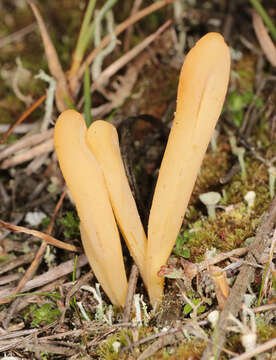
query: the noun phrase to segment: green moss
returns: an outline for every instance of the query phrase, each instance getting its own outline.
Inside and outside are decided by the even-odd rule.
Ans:
[[[190,237],[186,246],[190,248],[191,254],[191,259],[195,261],[200,261],[205,253],[207,249],[215,248],[221,251],[228,251],[241,246],[246,238],[253,236],[256,229],[257,223],[255,217],[255,213],[249,212],[244,203],[237,203],[232,209],[232,211],[226,212],[225,211],[221,212],[217,211],[217,216],[216,220],[210,220],[209,218],[205,218],[201,221],[190,225],[193,232],[194,236]]]
[[[128,345],[127,337],[127,335],[131,341],[132,339],[132,334],[130,330],[121,330],[110,336],[105,340],[107,341],[102,342],[99,347],[97,353],[99,360],[110,360],[127,359],[128,355],[123,353],[119,353],[115,351],[114,346],[114,342],[119,342],[121,348]]]
[[[174,360],[186,360],[191,359],[195,360],[200,359],[203,352],[205,348],[206,344],[202,341],[194,339],[190,339],[189,341],[186,341],[179,345],[180,346],[175,346],[171,347],[169,346],[164,349],[163,349],[158,352],[153,356],[148,359],[152,360],[163,360],[167,359]]]
[[[49,324],[53,322],[58,319],[61,315],[61,311],[57,308],[55,304],[51,303],[45,303],[40,308],[37,304],[33,304],[28,307],[24,312],[24,319],[26,322],[29,318],[31,321],[31,326],[33,327],[38,326],[42,326],[46,324]]]
[[[247,180],[242,182],[241,178],[241,174],[239,173],[235,175],[230,184],[225,187],[228,197],[228,205],[236,203],[243,201],[243,197],[247,192],[252,190],[256,192],[256,201],[254,209],[257,215],[261,215],[267,208],[270,202],[269,194],[268,175],[268,171],[265,165],[261,163],[257,160],[248,157],[246,160]]]
[[[57,221],[64,226],[64,233],[65,237],[69,238],[73,238],[79,236],[79,219],[77,215],[73,212],[69,211],[67,211],[65,215]]]
[[[243,348],[242,344],[241,343],[241,339],[240,334],[236,334],[237,333],[233,334],[230,334],[232,335],[228,336],[226,341],[226,345],[225,347],[229,350],[236,353],[240,353]]]
[[[261,342],[265,342],[270,340],[276,338],[276,325],[268,325],[263,323],[259,323],[259,324],[257,327],[258,340]]]
[[[231,157],[227,147],[224,142],[225,141],[224,137],[219,137],[217,140],[217,152],[208,151],[205,156],[194,188],[190,204],[192,204],[197,200],[199,195],[210,190],[213,186],[217,186],[221,177],[226,173],[230,166],[230,162],[229,161]]]

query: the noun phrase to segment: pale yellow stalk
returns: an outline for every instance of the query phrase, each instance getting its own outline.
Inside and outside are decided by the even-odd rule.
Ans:
[[[80,114],[73,110],[67,110],[60,115],[55,125],[54,138],[55,147],[62,172],[73,199],[76,205],[81,224],[81,235],[86,255],[93,270],[98,280],[112,303],[120,306],[124,305],[127,289],[127,283],[121,248],[120,239],[117,227],[108,196],[103,175],[101,170],[94,156],[90,150],[86,142],[86,134],[87,130],[84,119]]]
[[[119,227],[128,247],[130,253],[138,267],[146,285],[146,266],[145,261],[147,240],[133,196],[126,175],[123,162],[121,156],[117,131],[113,125],[105,121],[99,120],[92,123],[87,133],[87,142],[91,150],[95,156],[103,172],[111,204]]]
[[[185,212],[206,150],[222,108],[228,85],[230,69],[230,57],[229,50],[221,35],[214,33],[209,33],[198,41],[194,47],[187,55],[181,71],[178,90],[176,113],[161,166],[154,194],[148,225],[147,274],[148,290],[152,304],[160,302],[163,294],[163,279],[156,274],[167,261],[181,227]]]

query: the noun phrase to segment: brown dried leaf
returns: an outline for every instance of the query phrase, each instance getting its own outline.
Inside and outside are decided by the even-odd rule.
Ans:
[[[224,309],[223,308],[228,297],[230,292],[229,286],[226,279],[226,275],[224,271],[223,273],[220,268],[216,266],[210,266],[209,268],[209,272],[214,283],[214,286],[216,295],[220,309]]]
[[[255,11],[253,11],[252,14],[254,31],[255,31],[257,37],[261,47],[267,59],[271,64],[271,65],[276,67],[276,48],[268,33],[268,32],[259,14]]]

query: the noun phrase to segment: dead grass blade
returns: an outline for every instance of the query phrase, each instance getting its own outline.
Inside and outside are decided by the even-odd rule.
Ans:
[[[253,25],[255,33],[258,39],[260,45],[267,59],[271,64],[272,66],[276,67],[276,48],[273,42],[270,37],[261,17],[256,11],[252,12]]]
[[[44,94],[32,105],[21,115],[15,123],[11,125],[11,126],[6,133],[2,136],[0,140],[0,144],[4,143],[14,130],[17,126],[21,124],[34,110],[46,99],[46,94]]]
[[[33,159],[38,156],[43,154],[48,153],[54,150],[54,143],[53,138],[49,139],[48,139],[44,142],[30,149],[25,151],[5,160],[1,165],[0,168],[2,169],[6,169],[8,168],[22,163]]]
[[[27,0],[36,18],[39,27],[40,33],[42,38],[47,59],[49,68],[52,75],[57,81],[56,96],[56,103],[57,107],[60,112],[66,110],[68,107],[66,103],[65,98],[70,98],[67,83],[67,81],[54,46],[48,33],[44,22],[42,17],[35,3],[31,0]]]
[[[53,129],[50,129],[37,134],[32,135],[25,137],[6,147],[2,150],[1,149],[0,157],[0,161],[4,160],[5,159],[9,156],[20,150],[34,146],[49,138],[53,136]]]
[[[160,0],[149,6],[141,10],[132,16],[128,18],[123,22],[116,27],[115,32],[116,36],[117,36],[124,31],[130,26],[143,18],[167,5],[172,3],[176,0]],[[83,63],[78,72],[76,76],[69,79],[70,83],[70,89],[74,92],[77,87],[78,81],[83,77],[86,67],[90,65],[94,59],[100,52],[110,41],[110,36],[108,35],[103,38],[103,39],[98,47],[91,52]]]
[[[82,249],[73,245],[65,243],[61,241],[56,239],[53,237],[49,235],[39,231],[26,228],[21,226],[17,226],[10,223],[5,222],[1,220],[0,221],[0,226],[6,229],[10,230],[14,232],[25,233],[39,238],[52,245],[62,249],[74,252],[82,252]]]
[[[96,89],[97,87],[101,85],[128,63],[133,59],[142,51],[152,43],[163,32],[170,26],[171,22],[169,19],[165,24],[164,24],[154,33],[150,35],[140,43],[128,52],[122,56],[116,61],[103,71],[97,80],[93,85],[92,83],[91,89],[92,91]]]

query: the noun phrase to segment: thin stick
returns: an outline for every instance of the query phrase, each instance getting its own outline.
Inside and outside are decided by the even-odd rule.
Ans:
[[[248,251],[248,248],[238,248],[227,252],[218,254],[212,258],[203,261],[197,264],[194,264],[197,266],[198,272],[199,273],[206,269],[211,265],[214,265],[227,259],[232,257],[233,256],[241,256],[245,255]]]
[[[232,358],[232,360],[245,360],[250,359],[253,357],[254,357],[259,354],[271,349],[276,346],[276,339],[271,339],[273,340],[268,341],[265,343],[258,346],[254,349],[243,354],[239,356]]]
[[[133,264],[132,266],[130,275],[129,280],[127,294],[125,302],[124,312],[123,315],[122,322],[128,322],[130,318],[132,307],[133,302],[133,298],[135,291],[139,272],[138,268],[136,264]]]
[[[276,230],[275,230],[273,235],[271,244],[270,248],[269,257],[268,261],[265,267],[265,271],[264,272],[260,290],[258,302],[258,306],[260,306],[263,298],[264,294],[267,293],[267,286],[269,279],[270,274],[271,274],[273,259],[274,255],[274,251],[276,243]]]
[[[0,168],[5,169],[22,163],[31,160],[40,155],[53,151],[54,147],[54,143],[53,138],[51,138],[40,144],[30,149],[16,155],[11,158],[5,160],[0,167]]]
[[[73,245],[65,243],[65,242],[58,240],[53,237],[49,235],[39,231],[26,228],[21,226],[17,226],[0,220],[0,226],[6,229],[10,230],[14,232],[20,232],[28,234],[37,237],[46,241],[47,243],[55,246],[62,249],[74,252],[82,252],[82,249]]]
[[[272,310],[276,310],[276,304],[267,304],[265,305],[264,305],[253,308],[252,309],[255,313],[260,312]]]
[[[52,137],[53,133],[53,129],[50,129],[38,134],[36,134],[29,136],[23,138],[8,146],[1,151],[0,156],[0,161],[1,161],[10,155],[15,153],[16,152],[25,148],[26,147],[28,147],[36,145],[44,140],[49,138]]]
[[[17,121],[13,124],[11,126],[8,130],[0,139],[0,144],[3,144],[12,133],[16,127],[20,124],[37,108],[46,98],[46,94],[44,94],[22,114]]]

